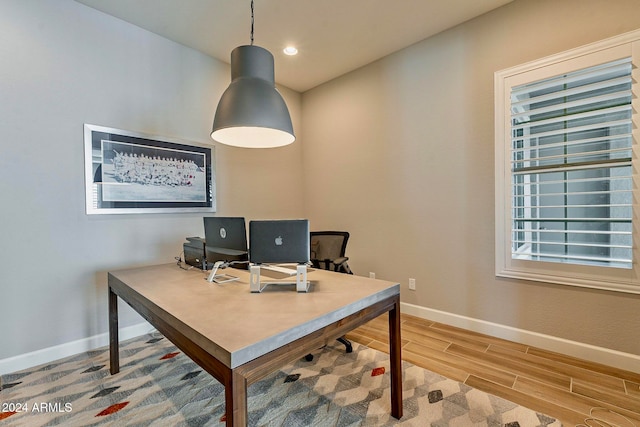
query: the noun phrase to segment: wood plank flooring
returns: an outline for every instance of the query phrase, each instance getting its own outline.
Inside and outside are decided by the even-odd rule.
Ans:
[[[401,328],[403,349],[401,358],[409,362],[463,383],[559,419],[566,426],[603,426],[640,427],[640,374],[590,362],[572,357],[493,337],[403,314]],[[348,339],[378,350],[388,353],[388,322],[386,316],[381,316],[347,334]]]

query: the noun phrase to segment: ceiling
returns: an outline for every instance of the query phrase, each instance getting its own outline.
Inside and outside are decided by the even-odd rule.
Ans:
[[[302,92],[440,32],[508,3],[514,0],[255,0],[254,44],[268,49],[275,57],[276,81],[280,84]],[[75,0],[225,62],[229,63],[231,50],[236,46],[250,44],[251,13],[249,0]],[[281,51],[288,45],[295,45],[300,52],[295,56],[287,56]]]

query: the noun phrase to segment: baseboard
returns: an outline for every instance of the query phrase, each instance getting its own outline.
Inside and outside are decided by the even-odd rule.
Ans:
[[[618,368],[623,369],[640,374],[640,356],[538,333],[442,311],[406,303],[401,303],[401,312],[407,314],[422,318],[521,343]],[[0,360],[0,375],[8,374],[108,345],[108,332],[90,337],[5,359]],[[145,322],[119,329],[119,336],[121,340],[133,338],[150,332],[154,330],[153,326]]]
[[[640,356],[569,340],[481,320],[429,308],[401,302],[401,312],[407,314],[488,335],[513,341],[547,350],[630,371],[640,374]]]
[[[11,373],[47,363],[63,358],[105,346],[109,344],[109,336],[107,332],[97,335],[28,353],[0,360],[0,375]],[[154,327],[145,321],[141,323],[119,329],[119,340],[125,340],[139,336],[153,331]]]

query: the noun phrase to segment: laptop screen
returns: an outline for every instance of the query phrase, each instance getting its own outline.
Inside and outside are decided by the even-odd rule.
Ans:
[[[247,254],[247,242],[245,220],[243,217],[204,217],[205,241],[208,262],[236,260]]]
[[[251,263],[259,264],[266,263],[308,263],[310,259],[310,248],[309,221],[305,219],[298,220],[268,220],[250,221],[249,228],[249,259]]]

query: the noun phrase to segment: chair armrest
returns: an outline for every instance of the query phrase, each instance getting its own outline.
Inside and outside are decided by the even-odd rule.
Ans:
[[[334,266],[338,267],[346,262],[350,258],[346,257],[339,257],[335,259],[313,259],[315,258],[310,259],[310,260],[312,264],[315,268],[322,268],[320,264],[323,263],[325,264],[325,269],[329,269],[329,265],[330,263],[334,264]]]
[[[331,261],[335,264],[334,265],[338,266],[346,262],[350,258],[346,257],[340,257],[333,260]]]

